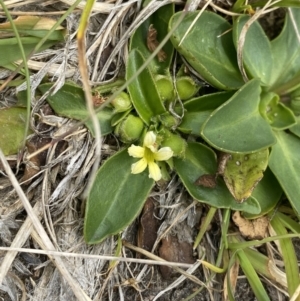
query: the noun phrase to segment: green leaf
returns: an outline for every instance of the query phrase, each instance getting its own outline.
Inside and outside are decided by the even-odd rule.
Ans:
[[[131,110],[128,110],[128,111],[117,113],[116,113],[112,116],[111,123],[112,126],[115,126],[128,116],[130,114]]]
[[[182,182],[191,196],[199,201],[218,208],[229,208],[236,210],[248,212],[253,214],[257,214],[260,212],[260,208],[256,200],[252,199],[251,197],[243,203],[237,203],[228,190],[223,180],[219,177],[217,180],[217,184],[215,188],[210,188],[196,185],[195,183],[198,178],[203,175],[206,174],[214,175],[217,170],[217,162],[215,153],[208,147],[202,144],[193,142],[189,142],[186,151],[184,160],[176,158],[174,158],[174,166]]]
[[[126,148],[107,160],[99,170],[93,183],[88,196],[86,208],[84,228],[84,236],[87,243],[92,244],[98,243],[110,235],[118,233],[132,222],[139,213],[142,208],[145,201],[154,184],[153,180],[149,178],[147,171],[136,175],[131,173],[131,164],[138,160],[129,156]]]
[[[277,131],[276,134],[277,142],[272,148],[272,149],[269,161],[269,166],[273,173],[276,177],[286,195],[295,211],[300,216],[299,188],[300,178],[300,151],[299,153],[300,146],[300,142],[299,138],[281,131]]]
[[[297,259],[294,246],[291,238],[287,238],[279,240],[281,254],[284,262],[284,266],[287,278],[288,288],[288,292],[291,297],[296,290],[299,284],[300,280],[299,275],[299,271]],[[275,231],[277,235],[284,235],[288,234],[279,217],[275,214],[270,222]]]
[[[273,117],[274,117],[271,127],[277,130],[282,130],[290,128],[294,126],[297,122],[295,116],[292,111],[292,110],[287,107],[283,104],[282,103],[278,103],[276,107],[272,108]]]
[[[4,67],[9,64],[12,63],[17,60],[22,58],[21,52],[19,48],[18,43],[16,38],[9,38],[5,39],[0,39],[0,66]],[[29,55],[36,45],[40,42],[41,38],[29,37],[21,37],[21,39],[26,56]],[[41,51],[45,49],[47,49],[54,45],[56,41],[46,41],[39,50]]]
[[[289,216],[279,211],[276,211],[276,215],[280,220],[283,226],[295,234],[299,234],[300,232],[300,224],[297,222],[299,221],[294,220],[292,216]],[[272,216],[272,213],[271,214]]]
[[[266,86],[270,85],[273,67],[273,61],[271,48],[271,44],[269,40],[264,31],[260,25],[258,21],[256,21],[248,28],[245,39],[245,43],[243,49],[243,62],[246,69],[251,76],[251,78],[256,78],[261,80],[261,85]],[[242,31],[243,27],[250,18],[251,17],[243,15],[237,18],[233,26],[233,38],[236,49],[237,48],[241,31]]]
[[[72,83],[67,83],[55,94],[47,97],[47,101],[53,109],[58,115],[74,119],[81,120],[85,120],[89,115],[85,102],[85,97],[84,92],[82,88]],[[109,108],[105,108],[97,113],[102,135],[106,135],[112,132],[111,122],[112,114],[112,110]],[[48,91],[52,86],[54,84],[47,83],[39,86],[40,91],[44,93]],[[95,135],[93,126],[91,121],[89,120],[84,123],[91,132],[93,136]]]
[[[19,150],[22,145],[24,138],[25,121],[27,117],[26,108],[15,107],[0,109],[0,147],[6,157],[8,155],[16,154]]]
[[[261,114],[271,125],[273,129],[279,130],[283,130],[291,127],[296,124],[296,119],[294,114],[292,110],[287,107],[283,104],[279,102],[280,98],[277,94],[270,92],[262,93],[259,108]]]
[[[248,153],[255,152],[273,145],[277,141],[268,122],[260,115],[259,110],[260,94],[261,90],[259,80],[253,79],[246,84],[239,90],[225,103],[212,113],[209,119],[203,125],[201,133],[202,137],[211,145],[215,148],[225,152],[234,153]]]
[[[231,30],[232,26],[223,18],[213,12],[204,11],[196,22],[191,30],[181,44],[181,41],[188,29],[192,24],[199,12],[189,12],[177,28],[171,38],[172,43],[177,50],[200,75],[205,80],[213,86],[222,90],[235,90],[241,87],[244,83],[237,64],[236,53],[232,39]],[[170,31],[178,19],[183,12],[180,12],[173,15],[169,24]]]
[[[21,36],[21,40],[26,56],[30,54],[34,48],[40,41],[49,31],[56,22],[55,20],[48,18],[33,16],[20,16],[14,20],[14,24],[18,31]],[[11,23],[7,22],[0,24],[0,66],[6,66],[12,63],[17,60],[22,58],[22,55],[18,45],[18,42],[13,31]],[[46,42],[42,46],[39,50],[47,49],[54,45],[56,42],[63,41],[66,33],[63,27],[59,26],[48,38]]]
[[[245,250],[237,250],[237,257],[238,255],[240,265],[246,277],[246,278],[250,285],[254,294],[259,301],[266,301],[270,300],[268,295],[259,278],[251,262],[248,258],[244,251]]]
[[[282,31],[278,37],[271,42],[274,61],[276,63],[276,67],[273,71],[272,84],[270,90],[278,93],[279,94],[283,94],[294,89],[295,87],[299,85],[299,80],[295,78],[300,76],[300,43],[299,39],[300,21],[300,9],[291,8],[286,15],[285,23]]]
[[[249,5],[246,5],[246,1],[244,0],[236,0],[231,9],[233,12],[240,13],[244,11],[245,9],[249,7]]]
[[[271,7],[288,7],[288,8],[292,7],[296,7],[300,8],[300,4],[299,0],[282,0],[278,2],[274,1],[274,4],[271,5]],[[268,0],[260,0],[262,1],[257,1],[251,4],[252,7],[261,7],[265,6],[268,2]]]
[[[131,38],[130,43],[129,50],[138,49],[146,60],[152,53],[147,46],[147,41],[148,31],[151,23],[156,31],[157,29],[157,41],[161,42],[168,33],[168,24],[171,17],[174,13],[174,4],[170,4],[164,6],[160,8],[155,12],[140,25]],[[169,73],[169,68],[172,60],[174,49],[172,44],[169,40],[162,48],[166,55],[165,61],[159,62],[158,58],[153,59],[148,66],[154,74],[164,74]]]
[[[179,126],[178,129],[184,133],[188,133],[199,136],[201,128],[203,124],[208,118],[212,111],[216,109],[230,98],[235,92],[229,91],[227,92],[219,92],[198,97],[192,99],[184,103],[185,112],[182,121]]]
[[[226,164],[223,177],[227,187],[231,193],[238,202],[242,202],[246,199],[251,196],[253,190],[258,183],[263,177],[263,173],[267,167],[268,163],[268,159],[269,153],[267,149],[261,151],[250,154],[232,154],[228,160]]]
[[[43,38],[50,30],[56,23],[56,20],[48,18],[35,16],[20,16],[13,21],[15,26],[21,36],[26,37],[34,37]],[[3,43],[7,39],[5,38],[15,37],[14,30],[10,22],[0,23],[0,37]],[[56,30],[49,35],[48,40],[59,41],[63,41],[66,31],[62,26],[58,26]]]
[[[274,209],[281,197],[282,193],[282,189],[280,185],[275,177],[269,168],[267,168],[262,179],[255,188],[252,193],[252,198],[256,199],[260,205],[262,211],[258,214],[252,215],[253,214],[244,213],[244,215],[247,219],[251,218],[257,218],[264,215],[268,213],[273,209]]]
[[[163,105],[155,84],[154,79],[149,67],[147,67],[129,84],[128,89],[131,99],[136,110],[142,120],[149,126],[151,119],[155,116],[165,113],[166,111]],[[127,63],[126,76],[127,81],[136,74],[138,69],[143,65],[145,61],[141,53],[137,50],[132,50]]]
[[[297,116],[296,119],[296,123],[297,121],[296,125],[295,125],[289,129],[291,132],[300,138],[300,116]]]

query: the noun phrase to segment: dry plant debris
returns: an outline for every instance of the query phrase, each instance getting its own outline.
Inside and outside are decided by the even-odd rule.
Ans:
[[[257,218],[253,220],[249,220],[242,217],[240,213],[241,212],[236,211],[233,215],[232,218],[235,224],[238,226],[239,230],[244,237],[254,240],[255,239],[261,239],[265,237],[267,233],[269,222],[268,218],[265,216]]]

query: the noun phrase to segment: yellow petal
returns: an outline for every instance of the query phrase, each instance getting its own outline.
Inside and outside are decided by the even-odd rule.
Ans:
[[[159,166],[154,162],[148,162],[149,170],[149,178],[153,178],[155,182],[160,180],[162,176]]]
[[[157,161],[164,161],[169,159],[173,156],[173,152],[171,148],[169,147],[164,147],[160,149],[158,149],[160,150],[154,153],[154,159]]]
[[[156,140],[156,136],[153,131],[149,131],[151,132],[147,132],[144,139],[144,146],[149,147],[147,148],[151,148],[154,145]]]
[[[144,148],[140,146],[136,146],[132,144],[128,149],[128,152],[130,156],[137,158],[142,158],[144,155]]]
[[[145,158],[142,158],[142,159],[135,163],[131,165],[131,173],[133,174],[137,174],[142,172],[146,169],[147,165],[147,162]]]

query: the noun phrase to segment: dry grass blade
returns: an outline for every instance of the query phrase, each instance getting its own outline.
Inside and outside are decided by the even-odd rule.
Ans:
[[[111,10],[116,9],[115,5],[111,3],[100,2],[96,2],[94,6],[93,7],[93,11],[95,12],[107,14],[111,12]],[[81,9],[84,9],[89,1],[81,1],[78,5],[77,7]],[[63,2],[71,6],[72,5],[73,5],[75,1],[71,0],[60,0]]]
[[[47,234],[35,213],[22,189],[19,184],[10,167],[0,148],[0,158],[5,171],[10,179],[12,184],[14,187],[22,202],[24,207],[34,226],[34,227],[48,250],[55,250],[55,249]],[[76,297],[81,301],[87,301],[91,299],[78,287],[76,281],[72,277],[66,268],[64,263],[59,256],[54,256],[55,262],[58,269],[64,277],[71,287]]]
[[[19,248],[23,246],[27,240],[31,233],[33,225],[32,226],[31,218],[27,217],[11,244],[10,248],[8,248],[9,252],[6,253],[0,267],[0,283],[1,283],[10,269],[13,261],[17,255],[18,251],[12,251],[11,247],[12,248]],[[35,214],[38,218],[39,220],[42,216],[42,211],[41,204],[37,203],[33,209]]]
[[[185,271],[177,267],[173,266],[174,269],[185,277],[199,285],[204,286],[206,285],[200,280],[194,276],[190,275],[190,273],[194,272],[197,267],[200,266],[201,262],[199,261],[198,261],[187,270],[189,271]],[[150,258],[152,258],[158,261],[159,261],[163,262],[162,266],[163,265],[169,266],[169,262],[143,249],[142,249],[130,244],[130,243],[124,241],[123,244],[124,246],[142,254]],[[181,280],[177,285],[184,280],[185,279],[181,279]]]
[[[101,134],[101,130],[94,107],[94,103],[89,82],[88,68],[86,56],[86,52],[85,37],[88,21],[90,17],[90,14],[94,5],[95,1],[91,0],[92,1],[88,1],[83,12],[77,35],[78,49],[78,59],[79,67],[82,78],[83,88],[85,95],[86,103],[89,114],[89,116],[92,121],[95,132],[96,150],[96,159],[90,173],[90,180],[88,185],[87,190],[88,191],[95,177],[101,158],[101,141],[102,143]]]
[[[0,247],[0,250],[5,251],[21,252],[28,253],[37,254],[41,254],[53,256],[68,257],[84,258],[91,259],[99,259],[109,261],[113,260],[122,262],[135,263],[139,263],[151,265],[167,265],[171,267],[175,267],[190,268],[194,265],[191,264],[182,263],[176,262],[167,262],[159,257],[156,257],[151,253],[148,254],[152,254],[151,258],[158,258],[158,260],[138,259],[137,258],[119,257],[115,256],[90,254],[65,252],[45,250],[33,249],[24,248],[16,247]],[[38,235],[34,234],[38,241],[42,243]],[[142,254],[144,250],[138,248]],[[136,248],[134,245],[133,248]],[[195,281],[199,282],[198,280]]]

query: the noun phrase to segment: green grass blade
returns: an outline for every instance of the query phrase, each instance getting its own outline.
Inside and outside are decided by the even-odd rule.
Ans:
[[[204,235],[207,230],[207,229],[211,222],[217,210],[217,208],[215,207],[210,207],[209,211],[206,217],[204,222],[201,226],[200,230],[194,242],[193,249],[196,249],[199,244],[201,241]]]
[[[299,223],[294,220],[288,216],[278,211],[276,214],[280,219],[283,226],[291,231],[296,234],[299,234],[300,232],[300,227]]]
[[[267,293],[260,280],[252,264],[243,250],[238,250],[237,253],[239,259],[240,265],[258,301],[265,301],[270,300]]]
[[[283,239],[288,238],[299,238],[299,234],[284,234],[286,235],[281,235],[269,237],[266,238],[261,240],[255,240],[244,242],[234,243],[230,243],[228,244],[228,248],[232,250],[241,249],[243,249],[249,247],[253,247],[258,246],[265,243]]]
[[[286,276],[287,274],[288,291],[290,296],[292,296],[297,288],[300,282],[299,275],[299,271],[297,261],[297,259],[291,238],[285,238],[280,240],[279,239],[280,246],[285,268]],[[278,235],[282,235],[287,234],[287,231],[280,219],[276,214],[271,221],[271,224],[273,228]]]

